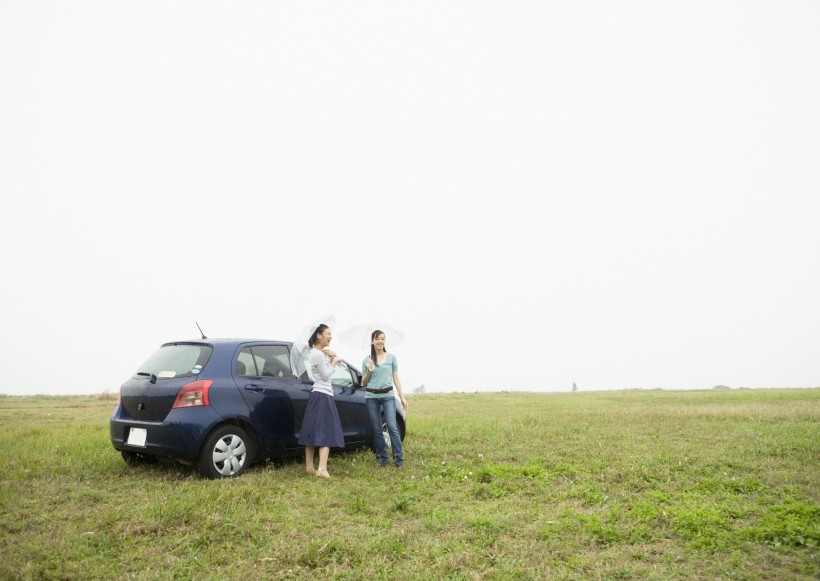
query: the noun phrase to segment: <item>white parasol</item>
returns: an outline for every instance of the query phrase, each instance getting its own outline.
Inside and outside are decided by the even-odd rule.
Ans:
[[[364,325],[356,325],[346,328],[338,333],[339,340],[361,351],[369,350],[373,331],[379,330],[385,333],[385,345],[387,349],[397,346],[404,342],[405,338],[404,333],[392,326],[375,324],[368,324]]]

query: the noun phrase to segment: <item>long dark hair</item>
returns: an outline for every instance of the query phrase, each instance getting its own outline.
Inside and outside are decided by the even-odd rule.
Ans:
[[[378,366],[376,351],[375,347],[373,344],[373,340],[379,335],[385,335],[383,331],[377,329],[372,332],[371,337],[371,359],[374,365]],[[387,354],[387,350],[385,346],[384,351]]]
[[[309,339],[308,343],[311,348],[315,345],[317,339],[317,335],[321,334],[330,327],[325,324],[320,324],[313,333]]]

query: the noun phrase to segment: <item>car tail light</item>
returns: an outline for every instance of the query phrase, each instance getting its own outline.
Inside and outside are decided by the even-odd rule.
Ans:
[[[179,408],[201,406],[209,406],[208,393],[213,381],[211,380],[195,380],[184,385],[181,389],[173,405],[173,408]]]

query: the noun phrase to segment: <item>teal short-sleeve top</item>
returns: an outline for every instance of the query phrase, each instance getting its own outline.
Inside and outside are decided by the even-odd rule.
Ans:
[[[375,366],[370,376],[367,387],[371,389],[381,389],[393,386],[393,374],[398,371],[398,367],[397,358],[392,353],[388,353],[385,358],[380,364]],[[382,394],[376,394],[367,392],[365,397],[370,398],[374,397],[379,398],[394,397],[394,392],[389,392]],[[362,364],[362,374],[367,374],[367,364],[370,357],[364,357]]]

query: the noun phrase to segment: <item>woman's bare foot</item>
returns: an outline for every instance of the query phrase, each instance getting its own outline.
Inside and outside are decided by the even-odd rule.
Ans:
[[[314,472],[314,476],[322,478],[330,478],[330,473],[326,470],[318,470]]]
[[[315,475],[316,474],[316,470],[312,467],[306,467],[306,472],[311,475]]]

